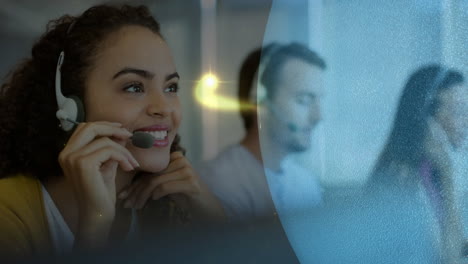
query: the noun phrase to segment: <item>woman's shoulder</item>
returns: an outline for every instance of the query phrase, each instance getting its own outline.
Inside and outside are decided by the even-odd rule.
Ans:
[[[48,232],[42,196],[41,184],[39,180],[30,176],[19,174],[0,179],[0,231],[3,235],[0,239],[0,254],[20,256],[24,254],[26,256],[41,252],[46,252],[49,248],[49,244]]]
[[[37,221],[37,216],[43,214],[44,211],[43,204],[41,184],[39,180],[31,176],[21,174],[17,174],[0,179],[0,216],[9,214],[13,214],[24,222],[29,222],[31,217]]]
[[[9,186],[17,184],[29,184],[38,183],[39,181],[38,179],[32,176],[25,174],[20,173],[18,174],[17,174],[6,176],[2,178],[0,178],[0,187],[6,186],[8,185]]]
[[[39,180],[31,176],[26,175],[22,174],[17,174],[0,179],[0,205],[10,205],[10,203],[16,204],[25,202],[26,203],[33,201],[38,201],[37,197],[41,195],[41,185]]]

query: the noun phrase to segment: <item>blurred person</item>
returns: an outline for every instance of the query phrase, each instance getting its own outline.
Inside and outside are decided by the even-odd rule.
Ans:
[[[49,23],[46,31],[32,48],[32,57],[25,60],[13,71],[1,88],[0,101],[0,252],[6,255],[20,257],[42,254],[60,254],[69,252],[73,249],[94,249],[108,246],[110,242],[123,241],[169,226],[184,226],[194,220],[223,220],[224,214],[221,204],[202,182],[182,153],[177,133],[181,120],[181,109],[178,96],[179,78],[169,47],[161,35],[159,25],[145,6],[123,6],[98,5],[90,8],[78,17],[66,15]],[[151,136],[145,147],[133,141],[138,133]],[[140,211],[146,204],[155,205]],[[145,217],[154,217],[151,221]]]
[[[276,228],[276,232],[284,232],[299,261],[307,264],[315,258],[310,254],[311,210],[321,203],[322,192],[321,187],[315,174],[290,159],[290,155],[307,151],[311,146],[311,133],[321,119],[320,108],[320,98],[322,94],[322,74],[326,64],[317,54],[301,44],[293,43],[287,45],[271,44],[263,49],[257,49],[247,56],[241,67],[239,78],[239,101],[248,102],[256,106],[254,111],[241,108],[241,114],[247,133],[240,143],[229,147],[216,158],[205,165],[200,171],[201,176],[220,199],[231,222],[251,223],[259,219],[274,219],[280,224]]]
[[[317,261],[311,249],[314,233],[311,224],[315,217],[312,212],[321,204],[322,196],[322,191],[317,174],[292,159],[292,154],[303,153],[311,148],[311,139],[313,131],[321,120],[320,101],[323,95],[323,73],[326,67],[324,60],[316,53],[301,44],[294,43],[287,45],[272,45],[262,62],[259,77],[260,84],[257,88],[259,135],[260,146],[265,174],[278,217],[291,245],[297,257],[301,263],[309,263]]]
[[[291,159],[291,155],[305,152],[311,148],[311,138],[314,130],[321,119],[320,101],[323,95],[323,73],[326,67],[325,62],[318,54],[301,44],[294,43],[287,45],[272,45],[267,53],[261,66],[259,78],[260,85],[257,91],[260,146],[265,173],[275,206],[280,218],[288,215],[301,214],[320,204],[322,197],[322,190],[317,175],[305,168],[304,164],[299,164]]]
[[[433,220],[432,224],[436,243],[440,249],[445,262],[450,263],[457,263],[462,253],[463,241],[463,217],[466,217],[468,190],[467,178],[468,172],[467,138],[468,132],[468,91],[463,76],[460,72],[437,65],[429,65],[420,68],[409,77],[402,94],[391,133],[375,167],[368,184],[369,193],[378,194],[384,192],[410,193],[413,200],[421,197]]]
[[[245,130],[245,137],[237,144],[230,146],[224,150],[213,160],[203,165],[199,170],[201,176],[220,199],[225,209],[226,214],[231,221],[241,221],[272,216],[275,210],[263,169],[259,141],[258,124],[256,110],[240,108],[240,112]],[[263,49],[259,48],[250,53],[244,60],[239,73],[239,82],[238,97],[240,102],[249,103],[256,105],[255,91],[257,80],[257,72],[259,67]],[[249,98],[253,95],[253,99]]]
[[[239,101],[259,105],[254,110],[241,108],[241,114],[246,133],[240,143],[230,146],[215,158],[200,169],[200,174],[223,203],[226,213],[231,221],[248,221],[256,218],[275,217],[281,209],[289,212],[304,210],[318,204],[321,199],[321,189],[317,178],[310,172],[288,159],[289,154],[304,152],[310,148],[312,131],[321,119],[319,102],[322,91],[322,72],[325,68],[325,63],[317,54],[301,44],[294,43],[286,45],[273,43],[262,49],[256,49],[247,56],[241,67],[239,75]],[[260,129],[257,111],[263,118]]]

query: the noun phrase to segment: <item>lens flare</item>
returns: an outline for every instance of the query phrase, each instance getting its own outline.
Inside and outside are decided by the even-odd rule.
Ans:
[[[218,80],[216,76],[212,74],[208,74],[203,78],[203,82],[206,87],[211,87],[216,88],[218,85]]]
[[[207,73],[196,83],[195,92],[195,97],[201,105],[210,109],[225,111],[239,111],[240,109],[245,110],[255,110],[255,105],[251,103],[247,102],[240,102],[235,98],[230,97],[217,94],[218,87],[221,82],[218,80],[217,76],[212,73]]]

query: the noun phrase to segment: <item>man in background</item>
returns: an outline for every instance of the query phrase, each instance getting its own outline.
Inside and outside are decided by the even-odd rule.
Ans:
[[[242,65],[239,76],[239,101],[257,105],[256,110],[241,109],[241,116],[247,133],[240,143],[229,147],[216,158],[205,165],[200,171],[201,176],[223,203],[226,212],[231,221],[246,221],[258,218],[281,217],[293,214],[300,214],[319,204],[321,200],[321,190],[318,180],[313,173],[296,164],[288,157],[293,154],[310,150],[312,132],[320,120],[320,98],[322,94],[322,74],[326,64],[317,54],[301,44],[294,43],[287,45],[272,44],[262,49],[258,49],[249,54]]]

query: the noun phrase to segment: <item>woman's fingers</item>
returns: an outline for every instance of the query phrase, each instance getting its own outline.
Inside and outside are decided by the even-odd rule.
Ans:
[[[124,208],[133,208],[134,201],[136,200],[137,189],[141,188],[142,185],[144,185],[143,180],[139,179],[138,181],[132,183],[118,194],[118,198],[124,201],[122,202]]]
[[[96,140],[95,140],[81,149],[80,152],[81,155],[87,155],[101,148],[107,147],[111,147],[115,149],[115,151],[117,151],[125,155],[133,166],[134,167],[139,167],[139,165],[135,158],[133,156],[128,149],[112,140],[107,137],[103,137]]]
[[[63,170],[66,178],[71,180],[78,203],[80,214],[80,220],[87,223],[96,222],[95,216],[98,214],[107,220],[112,220],[115,215],[116,195],[115,177],[119,166],[123,171],[131,171],[138,167],[138,163],[128,150],[123,146],[122,141],[127,140],[132,134],[120,124],[107,122],[93,122],[80,124],[72,135],[64,148],[59,155],[59,163]]]
[[[124,199],[128,197],[131,192],[132,188],[136,185],[129,184],[131,185],[129,185],[125,187],[119,192],[118,197],[118,198],[123,200]]]
[[[181,181],[186,183],[184,184],[190,185],[190,179],[185,172],[184,169],[178,171],[170,173],[157,176],[153,176],[150,180],[143,180],[138,183],[138,187],[136,187],[133,195],[131,201],[132,206],[140,210],[152,196],[153,191],[160,186],[170,182],[177,181]]]
[[[96,151],[99,149],[107,147],[112,147],[116,151],[124,154],[133,167],[139,167],[138,163],[128,150],[120,144],[110,139],[109,136],[117,138],[127,138],[131,136],[131,133],[127,130],[121,127],[121,124],[101,121],[103,122],[84,123],[80,124],[69,140],[66,146],[59,155],[59,164],[66,164],[69,166],[74,166],[73,164],[77,159]],[[124,167],[128,169],[128,166]]]
[[[127,129],[117,126],[117,124],[113,124],[108,122],[94,122],[92,123],[83,123],[79,125],[77,129],[72,135],[67,143],[66,148],[63,150],[69,153],[73,152],[79,149],[88,144],[92,141],[97,137],[116,137],[114,138],[125,140],[132,136],[132,133],[127,130]]]
[[[142,209],[149,199],[158,199],[168,194],[177,193],[183,193],[189,196],[200,191],[200,187],[198,183],[197,178],[188,162],[181,152],[172,152],[170,159],[170,163],[168,166],[160,175],[150,174],[143,176],[124,190],[118,195],[119,199],[124,199],[124,208],[135,208]],[[173,184],[175,182],[178,184]]]
[[[194,186],[194,185],[182,180],[183,181],[173,181],[162,184],[155,189],[152,193],[152,198],[153,200],[157,200],[165,196],[170,194],[181,193],[189,194],[198,192],[197,186]]]
[[[122,127],[122,124],[120,123],[115,122],[101,121],[97,121],[95,122],[91,122],[95,124],[106,125],[116,127]],[[75,130],[77,132],[83,128],[85,124],[90,124],[90,122],[82,122],[81,124],[80,122]]]
[[[171,155],[171,159],[169,164],[167,168],[163,171],[161,173],[167,174],[181,169],[185,167],[189,166],[188,161],[182,156],[183,157],[174,156],[174,158],[173,159]]]
[[[129,171],[134,169],[124,154],[117,152],[111,147],[107,147],[96,150],[95,152],[79,157],[74,157],[73,163],[71,166],[67,166],[68,173],[64,174],[69,177],[79,192],[80,195],[84,195],[96,204],[102,202],[101,199],[106,196],[106,190],[114,188],[115,177],[115,173],[106,173],[105,170],[112,170],[115,166],[116,162],[122,169]]]
[[[70,139],[74,138],[74,135],[80,133],[81,133],[82,130],[92,124],[107,125],[112,127],[121,128],[122,126],[123,125],[119,123],[115,123],[103,121],[97,121],[99,122],[95,122],[89,123],[83,122],[79,124],[78,124],[71,137],[70,138]]]
[[[124,147],[113,141],[108,138],[101,138],[92,142],[83,148],[72,153],[68,153],[62,152],[59,156],[59,162],[63,168],[65,167],[77,169],[86,167],[92,164],[96,165],[97,161],[101,166],[106,160],[102,161],[89,159],[89,157],[93,157],[97,156],[91,154],[100,153],[99,150],[104,150],[110,153],[112,152],[120,155],[115,155],[107,156],[110,160],[114,157],[125,157],[125,162],[120,161],[119,164],[123,169],[127,171],[132,170],[140,166],[139,164],[129,151]],[[82,160],[86,160],[86,162],[82,162]],[[130,163],[130,167],[126,165]],[[94,168],[99,170],[99,167]]]
[[[89,168],[94,171],[94,166],[98,166],[95,168],[100,168],[104,163],[110,160],[113,160],[119,163],[120,167],[126,171],[130,171],[136,169],[130,162],[125,154],[121,152],[115,150],[115,148],[111,146],[107,146],[99,149],[94,152],[90,154],[86,155],[86,158],[79,159],[85,163],[81,165]]]
[[[124,194],[119,194],[119,198],[124,200],[123,204],[124,208],[131,208],[133,207],[133,203],[136,198],[135,196],[136,191],[135,191],[140,185],[139,181],[135,183],[132,183],[124,192]]]
[[[145,186],[156,186],[160,183],[166,182],[171,179],[172,175],[164,176],[170,173],[181,169],[187,165],[185,158],[181,152],[172,152],[170,155],[170,161],[168,167],[162,172],[158,175],[152,174],[145,175],[120,192],[118,196],[119,199],[125,199],[124,203],[124,207],[127,208],[134,207],[137,197],[138,193],[145,189]],[[175,179],[179,179],[177,176]]]
[[[167,195],[180,193],[189,194],[197,192],[197,188],[194,184],[189,181],[185,180],[177,180],[163,183],[154,188],[143,187],[142,190],[136,192],[125,202],[124,207],[131,208],[142,209],[149,199],[155,200],[159,199]]]

